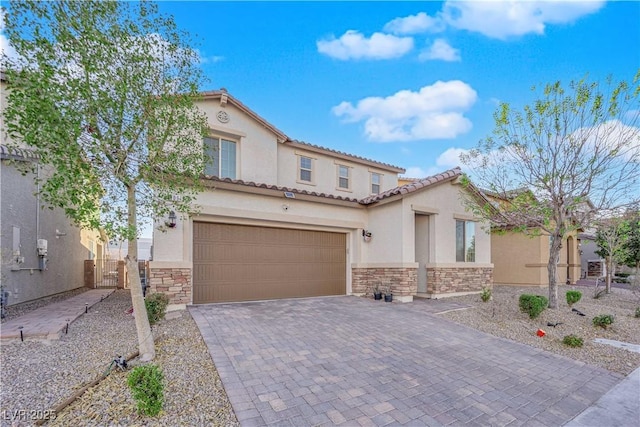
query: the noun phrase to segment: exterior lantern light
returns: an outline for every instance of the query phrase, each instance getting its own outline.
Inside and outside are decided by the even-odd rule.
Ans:
[[[364,241],[367,242],[371,241],[372,235],[372,234],[370,231],[363,229],[362,233]]]
[[[175,228],[177,223],[177,217],[175,211],[170,211],[168,217],[168,221],[165,221],[165,225],[170,228]]]

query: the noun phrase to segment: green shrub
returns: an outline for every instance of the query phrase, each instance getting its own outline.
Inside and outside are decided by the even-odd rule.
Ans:
[[[541,312],[548,306],[548,299],[544,296],[525,294],[521,294],[519,300],[519,304],[520,310],[529,314],[530,318],[534,318],[538,317]]]
[[[159,367],[152,364],[135,367],[129,375],[127,382],[131,390],[133,396],[136,402],[137,409],[142,415],[151,416],[157,415],[162,409],[164,397],[163,394],[163,374]]]
[[[630,276],[632,274],[630,273],[617,273],[615,276],[623,278],[626,278]]]
[[[635,310],[635,318],[640,318],[640,307],[637,307]]]
[[[566,345],[572,347],[582,347],[583,345],[583,339],[575,335],[571,334],[564,337],[562,342]]]
[[[491,299],[492,291],[490,287],[484,287],[482,290],[481,296],[481,300],[484,302],[488,302]]]
[[[594,326],[598,326],[606,329],[606,328],[614,322],[614,316],[610,314],[606,314],[604,315],[600,315],[593,318],[593,324]]]
[[[570,307],[571,306],[581,300],[582,294],[580,291],[572,290],[566,292],[566,297],[567,303]]]
[[[168,296],[162,293],[154,293],[146,297],[145,302],[149,323],[152,325],[156,323],[160,320],[164,318],[166,309],[169,303],[169,299]]]

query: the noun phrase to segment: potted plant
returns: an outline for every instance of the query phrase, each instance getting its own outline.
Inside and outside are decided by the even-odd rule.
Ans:
[[[382,298],[382,293],[380,289],[380,287],[378,283],[377,282],[374,286],[373,291],[374,299],[377,300],[381,300]]]
[[[384,298],[385,302],[392,302],[393,298],[391,282],[386,282],[383,286]]]

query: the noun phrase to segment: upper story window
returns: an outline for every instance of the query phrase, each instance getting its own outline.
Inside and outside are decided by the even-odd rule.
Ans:
[[[299,173],[298,180],[302,182],[309,183],[313,183],[313,159],[309,157],[299,156]]]
[[[378,194],[381,192],[382,176],[381,174],[372,172],[371,175],[371,194]]]
[[[347,166],[342,165],[338,165],[338,189],[349,190],[351,189],[351,185],[350,168]]]
[[[475,262],[475,221],[456,220],[456,262]]]
[[[236,171],[237,146],[236,142],[222,138],[216,137],[204,137],[204,145],[205,155],[209,158],[205,167],[205,174],[216,176],[222,178],[227,178],[236,179],[237,174]]]

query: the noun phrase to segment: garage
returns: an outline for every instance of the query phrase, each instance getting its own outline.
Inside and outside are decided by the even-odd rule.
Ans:
[[[227,302],[337,295],[346,295],[346,234],[341,233],[216,223],[193,222],[193,303]]]

